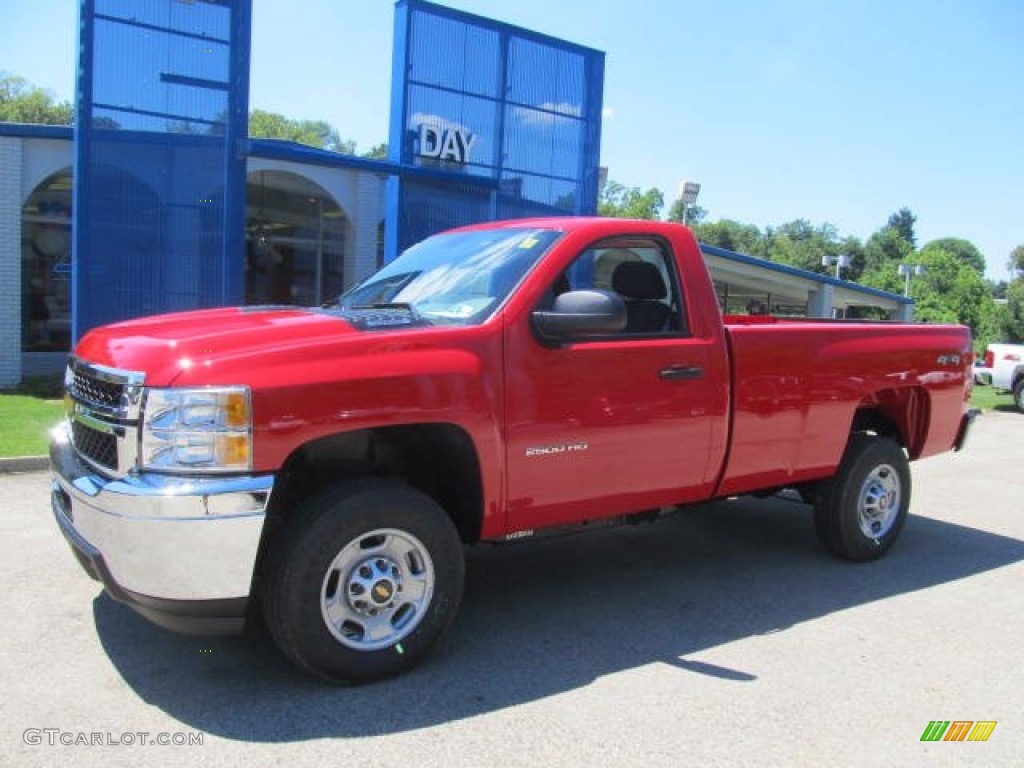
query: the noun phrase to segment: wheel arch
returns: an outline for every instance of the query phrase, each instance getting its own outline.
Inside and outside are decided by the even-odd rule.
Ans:
[[[855,411],[850,431],[851,435],[859,433],[872,433],[895,439],[907,452],[912,461],[921,455],[926,440],[931,410],[931,401],[927,391],[921,387],[902,387],[880,390],[862,400]]]
[[[436,422],[377,427],[335,434],[313,440],[295,449],[282,466],[268,513],[276,522],[286,522],[293,511],[297,499],[339,482],[369,478],[398,479],[432,497],[449,515],[464,542],[473,543],[480,539],[484,508],[482,475],[477,449],[470,435],[461,427],[452,423]]]
[[[1013,371],[1011,375],[1010,384],[1011,391],[1016,385],[1019,381],[1024,380],[1024,365],[1018,365]]]

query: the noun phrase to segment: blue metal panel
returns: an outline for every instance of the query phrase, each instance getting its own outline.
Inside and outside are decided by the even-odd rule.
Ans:
[[[490,194],[475,188],[446,184],[440,185],[418,180],[403,180],[403,204],[399,226],[399,230],[403,238],[399,243],[400,251],[438,232],[469,223],[489,220]]]
[[[518,106],[511,106],[506,110],[505,131],[505,168],[511,171],[536,173],[575,181],[578,173],[584,148],[582,119],[542,109],[534,109]]]
[[[72,199],[72,258],[71,281],[71,337],[73,344],[90,327],[85,319],[90,283],[83,265],[89,261],[88,233],[91,228],[90,205],[92,184],[89,169],[92,152],[91,141],[92,131],[75,128],[75,144]],[[81,0],[79,12],[78,51],[78,62],[76,79],[75,126],[91,125],[92,119],[93,49],[93,20],[95,11],[93,0]]]
[[[403,148],[409,164],[446,169],[454,173],[496,176],[501,157],[500,148],[494,138],[499,135],[493,101],[465,94],[458,94],[445,90],[409,84],[409,102],[416,107],[409,117]],[[432,128],[438,138],[449,136],[451,131],[461,131],[472,138],[473,143],[467,159],[455,162],[421,155],[427,148],[422,145],[423,133],[420,125]]]
[[[499,73],[502,63],[500,59],[499,32],[493,28],[470,23],[429,12],[416,12],[411,17],[412,28],[408,79],[437,87],[455,89],[462,93],[473,94],[493,99],[501,97]]]
[[[338,153],[277,139],[245,139],[240,142],[240,153],[245,155],[320,166],[351,169],[382,175],[400,175],[409,178],[449,184],[453,183],[453,175],[443,170],[425,167],[411,167],[391,162]],[[470,175],[460,175],[454,178],[460,185],[480,190],[497,190],[500,186],[496,179]]]
[[[577,213],[581,215],[596,215],[599,190],[599,157],[601,138],[603,103],[604,56],[586,56],[586,99],[584,112],[585,120],[581,129],[583,133],[583,150],[580,155],[580,167],[578,173],[580,184],[580,193],[577,200]]]
[[[410,11],[406,2],[402,0],[396,4],[393,28],[392,73],[389,136],[389,162],[400,166],[410,161],[405,156],[405,127],[407,122],[406,67],[410,58],[409,47]],[[393,260],[401,250],[400,220],[402,205],[402,184],[399,176],[393,175],[387,178],[385,196],[384,262]]]
[[[229,109],[222,169],[223,177],[222,188],[226,191],[223,214],[223,257],[221,261],[221,284],[225,303],[237,303],[243,299],[245,287],[246,159],[240,149],[248,135],[250,55],[251,49],[251,0],[246,0],[232,5],[229,80]]]
[[[512,38],[509,53],[508,95],[511,102],[543,109],[575,117],[582,117],[586,87],[584,55],[576,50],[568,50],[517,36]]]
[[[175,0],[82,0],[76,131],[76,167],[74,225],[73,333],[76,338],[95,325],[145,314],[239,302],[242,295],[245,168],[237,144],[247,133],[250,0],[206,0],[184,4]]]
[[[73,132],[70,126],[12,123],[6,123],[0,122],[0,136],[5,136],[23,138],[36,138],[72,140]]]
[[[404,170],[388,185],[386,261],[395,257],[400,249],[442,228],[490,219],[554,214],[591,214],[596,212],[604,53],[530,31],[419,0],[399,0],[396,7],[390,142],[391,160],[405,167],[434,170],[442,176],[432,185],[410,179]],[[498,188],[486,198],[465,183],[471,176],[495,178]]]

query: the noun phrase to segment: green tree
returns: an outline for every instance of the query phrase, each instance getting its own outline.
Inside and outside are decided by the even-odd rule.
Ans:
[[[1002,341],[1007,337],[1004,329],[1007,325],[1009,320],[1006,304],[998,304],[993,301],[983,302],[980,311],[981,318],[978,330],[973,335],[974,349],[982,354],[989,343]]]
[[[866,262],[865,248],[862,242],[857,238],[852,236],[848,236],[842,240],[841,249],[841,253],[847,255],[850,261],[850,265],[843,274],[844,279],[856,282],[859,282],[864,271]]]
[[[1015,273],[1018,278],[1024,278],[1024,245],[1017,245],[1011,252],[1007,266],[1011,273]]]
[[[1006,298],[1005,313],[1002,324],[1002,340],[1018,343],[1024,342],[1024,278],[1018,278],[1010,283],[1006,292]]]
[[[975,336],[982,330],[982,321],[987,311],[995,307],[988,284],[981,274],[971,265],[964,263],[957,254],[937,249],[927,252],[922,251],[918,257],[928,272],[916,280],[920,284],[922,301],[920,319],[938,321],[940,315],[948,321],[961,323],[969,326]]]
[[[989,283],[972,267],[962,261],[957,255],[936,248],[927,252],[909,253],[904,263],[921,264],[925,269],[923,274],[913,277],[910,284],[911,296],[915,302],[915,320],[938,323],[957,323],[968,325],[976,338],[992,331],[996,324],[996,308]],[[898,275],[896,265],[887,263],[880,268],[868,272],[861,281],[867,285],[896,293],[904,293],[904,279]]]
[[[318,120],[296,120],[277,113],[256,109],[249,114],[249,136],[256,138],[267,138],[288,140],[301,144],[344,154],[355,154],[355,142],[350,140],[341,140],[337,130],[326,121]]]
[[[712,222],[706,222],[702,221],[693,226],[694,232],[699,241],[725,249],[750,255],[759,255],[764,251],[761,247],[762,235],[759,229],[755,226],[741,223],[734,220],[725,219]]]
[[[832,225],[827,223],[817,226],[804,219],[799,219],[781,225],[767,234],[766,239],[767,257],[774,261],[823,274],[834,274],[835,267],[822,263],[827,259],[832,261],[846,254],[845,243],[839,237],[837,229]],[[849,270],[841,275],[850,278]]]
[[[936,250],[941,250],[952,255],[969,266],[980,274],[984,274],[986,267],[985,257],[970,241],[953,237],[947,237],[931,241],[921,248],[921,254]]]
[[[916,223],[917,217],[909,208],[903,207],[889,217],[887,227],[896,230],[900,237],[910,244],[912,247],[916,247],[916,237],[914,228]]]
[[[682,198],[677,198],[670,207],[667,220],[679,223],[684,223],[684,212],[685,214],[685,223],[690,226],[694,226],[704,220],[707,215],[707,210],[697,204],[687,206]]]
[[[370,159],[386,160],[388,158],[389,146],[386,142],[373,145],[369,151],[361,155],[362,157]]]
[[[664,205],[664,198],[662,192],[656,188],[650,188],[646,192],[637,187],[628,188],[616,181],[609,181],[600,195],[598,207],[599,215],[607,217],[654,220],[659,218],[661,210]]]
[[[864,262],[863,273],[869,274],[890,270],[895,273],[898,264],[906,262],[914,253],[914,248],[911,242],[905,239],[895,227],[886,226],[869,237],[864,247]]]
[[[0,73],[0,121],[7,122],[58,125],[72,125],[74,111],[71,102],[56,102],[52,92],[36,87],[21,77]]]

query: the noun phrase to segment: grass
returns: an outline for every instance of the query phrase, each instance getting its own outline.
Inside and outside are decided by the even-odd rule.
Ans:
[[[0,458],[47,455],[50,429],[61,420],[64,414],[62,399],[62,376],[27,377],[15,391],[0,391]]]
[[[47,399],[27,394],[0,392],[0,457],[35,456],[46,455],[48,451],[49,431],[63,417],[63,403],[59,400]]]
[[[970,401],[972,407],[988,410],[1009,411],[1016,410],[1010,393],[1003,392],[999,392],[990,386],[975,384]]]

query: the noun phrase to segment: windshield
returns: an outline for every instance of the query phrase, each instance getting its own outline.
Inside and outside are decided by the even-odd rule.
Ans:
[[[340,310],[354,310],[369,308],[406,308],[419,318],[434,324],[477,324],[489,317],[561,233],[553,230],[533,228],[517,229],[494,229],[447,233],[434,236],[410,248],[394,261],[344,294],[339,301]]]

